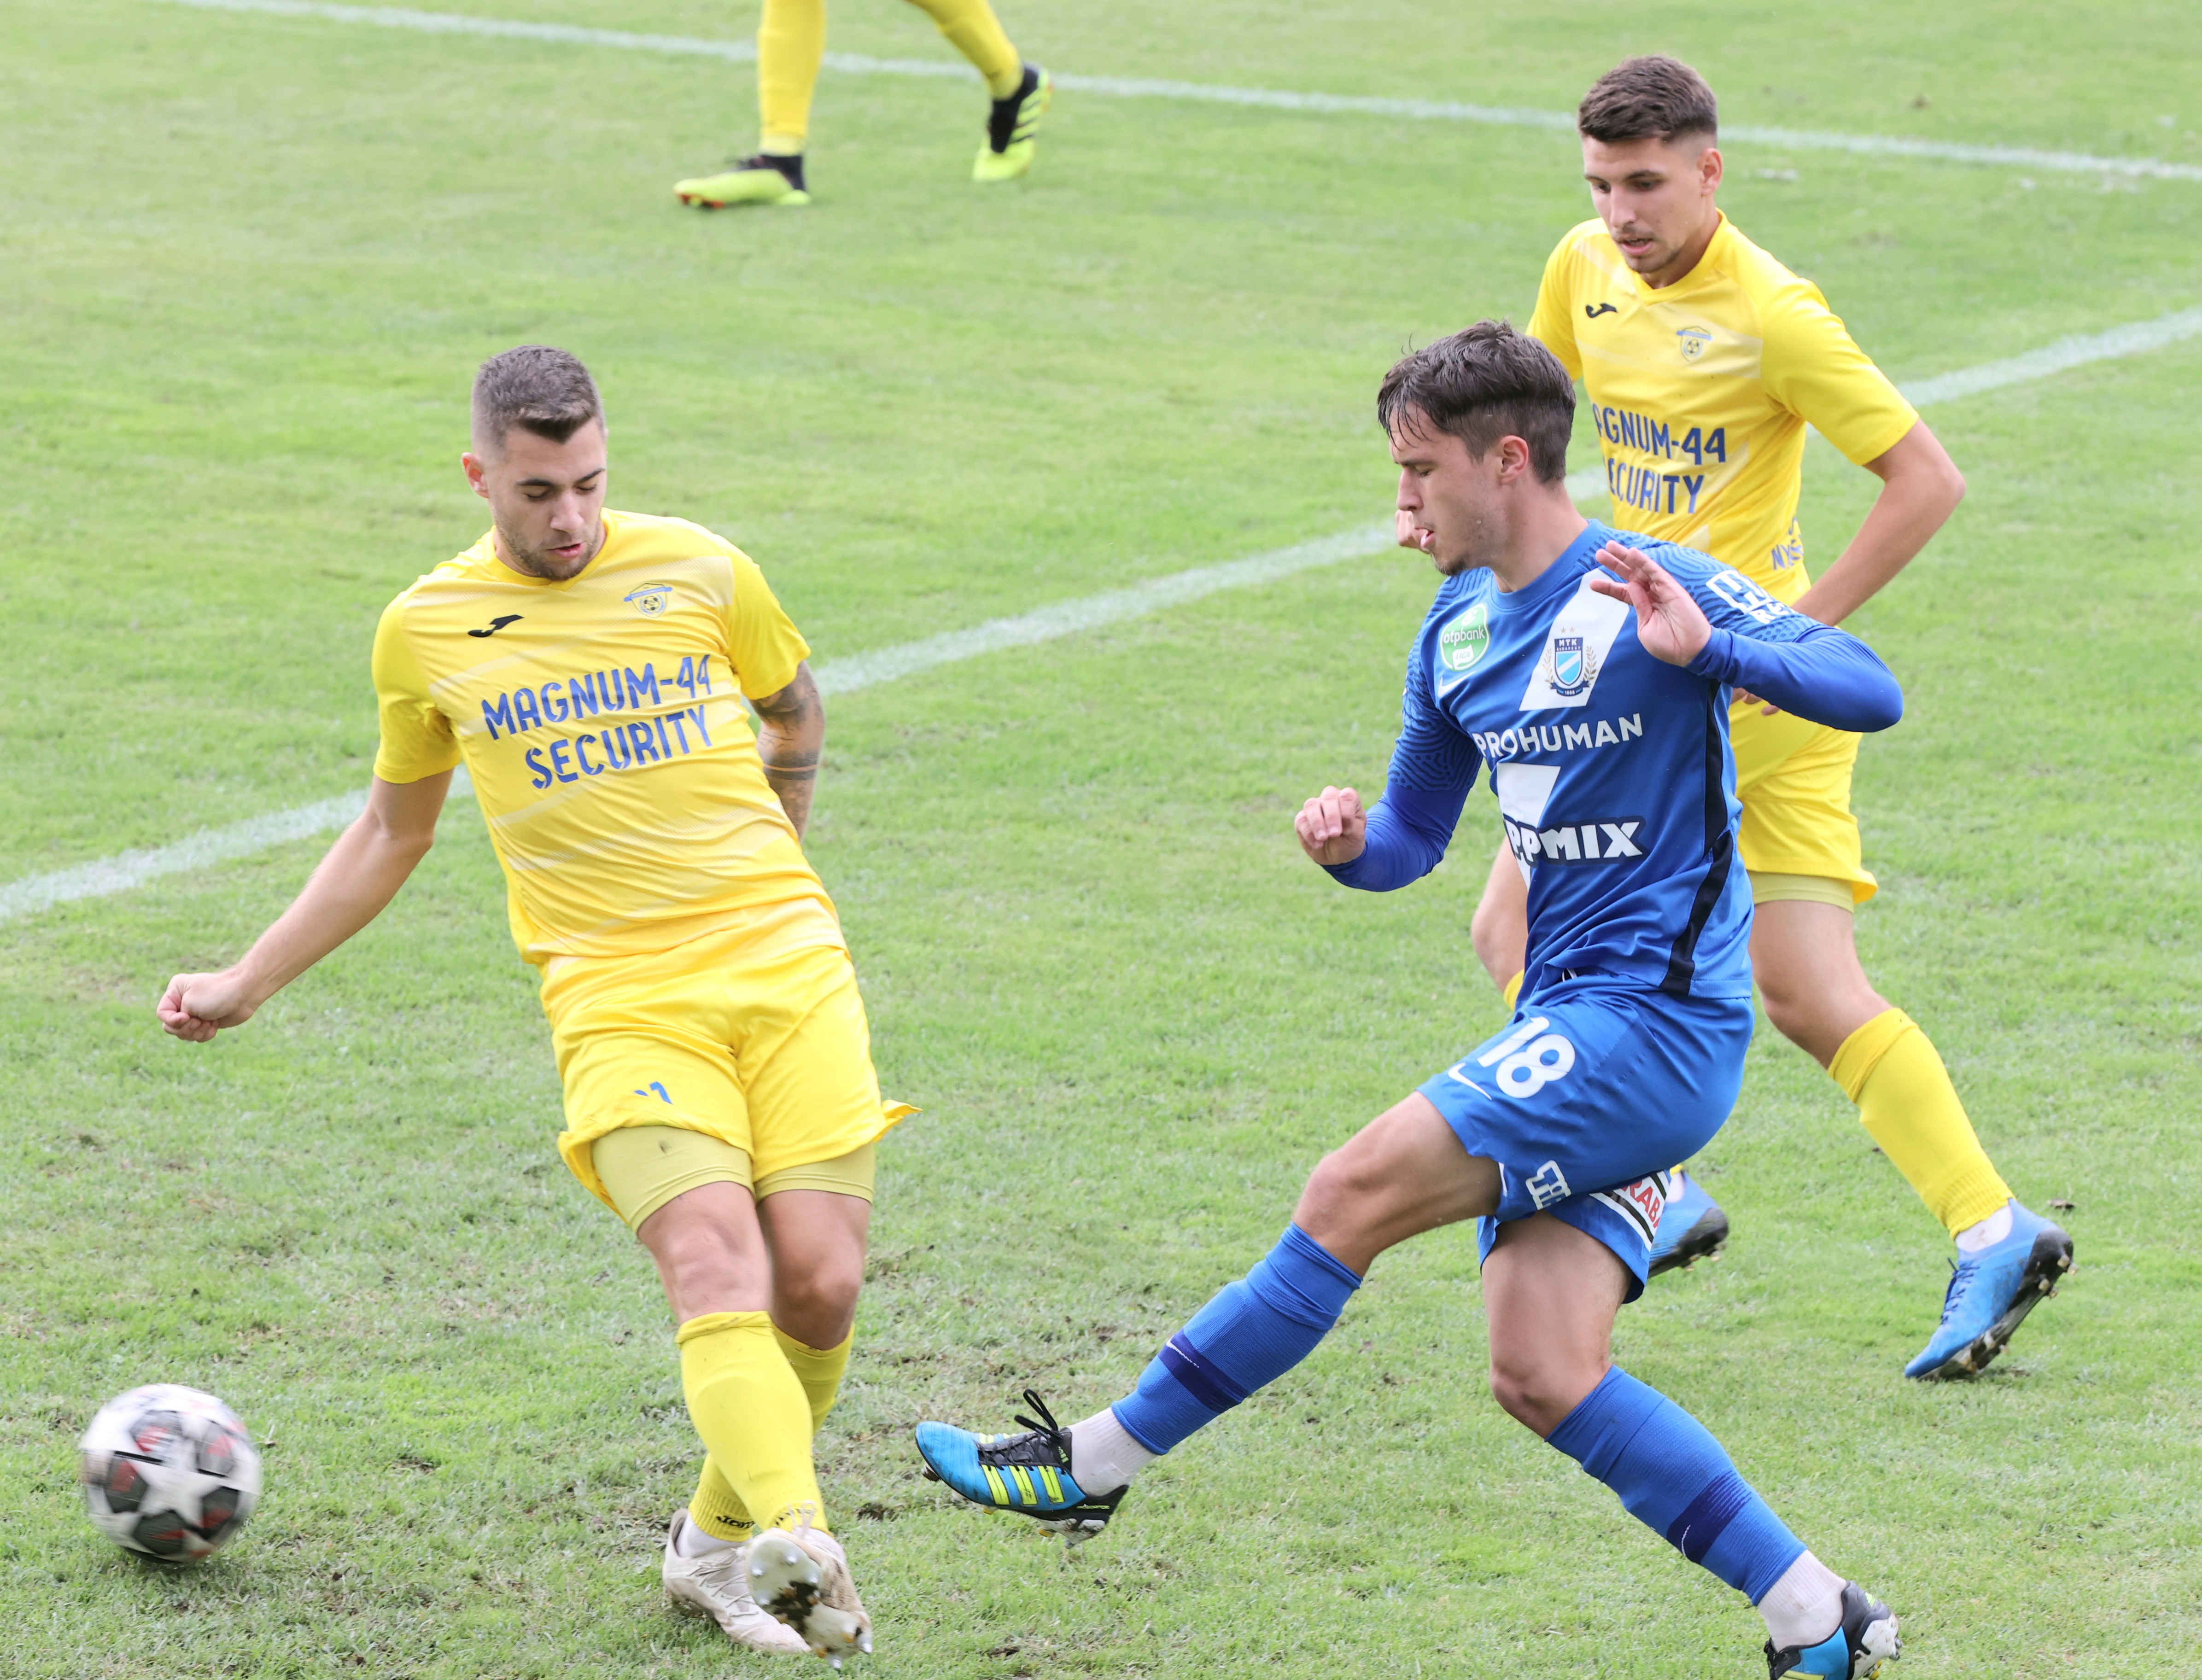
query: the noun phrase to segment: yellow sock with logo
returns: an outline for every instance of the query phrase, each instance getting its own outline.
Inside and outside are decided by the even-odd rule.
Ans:
[[[1015,92],[1022,78],[1022,62],[986,0],[911,0],[933,18],[942,34],[982,73],[993,99],[1006,98]]]
[[[1901,1009],[1892,1008],[1860,1026],[1839,1047],[1828,1071],[1858,1107],[1863,1125],[1952,1236],[2001,1210],[2011,1194],[1983,1151],[1941,1059],[1922,1029]]]
[[[1502,999],[1510,1011],[1516,1005],[1526,976],[1526,970],[1517,972],[1501,987]]]
[[[804,1388],[810,1407],[813,1432],[821,1427],[833,1407],[849,1363],[853,1343],[853,1331],[835,1348],[823,1350],[809,1347],[775,1326],[774,1330],[779,1348]]]
[[[691,1520],[706,1533],[718,1538],[739,1544],[751,1537],[755,1525],[747,1507],[719,1469],[715,1460],[707,1453],[698,1485],[687,1506]]]
[[[827,1527],[811,1456],[810,1405],[801,1382],[780,1350],[769,1316],[762,1313],[710,1313],[687,1320],[679,1328],[683,1384],[691,1419],[709,1455],[698,1496],[708,1507],[703,1513],[691,1506],[691,1518],[723,1538],[744,1538],[709,1522],[734,1526],[723,1499],[713,1506],[713,1472],[739,1503],[743,1514],[766,1513],[775,1525],[805,1518],[821,1530]]]
[[[798,156],[804,150],[810,111],[822,61],[826,36],[825,0],[764,0],[757,35],[759,102],[762,132],[760,150],[768,155]]]
[[[809,1404],[814,1436],[833,1408],[851,1356],[854,1332],[833,1349],[814,1349],[774,1325],[774,1340],[803,1387]],[[689,1509],[692,1520],[713,1536],[737,1542],[748,1539],[756,1526],[746,1506],[726,1479],[714,1459],[707,1455]]]

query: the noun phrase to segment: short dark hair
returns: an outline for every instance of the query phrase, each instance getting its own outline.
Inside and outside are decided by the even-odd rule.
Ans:
[[[1504,436],[1520,436],[1528,446],[1533,473],[1542,484],[1563,481],[1575,409],[1573,380],[1549,349],[1502,320],[1486,320],[1404,356],[1389,371],[1380,389],[1376,412],[1388,435],[1403,426],[1419,430],[1416,416],[1439,432],[1456,436],[1480,460]]]
[[[1577,112],[1577,127],[1582,137],[1611,144],[1649,138],[1668,143],[1684,137],[1702,136],[1709,142],[1717,136],[1717,103],[1710,87],[1693,68],[1669,56],[1653,55],[1628,58],[1598,80],[1585,96]]]
[[[598,388],[585,366],[568,352],[544,345],[523,345],[499,353],[480,366],[473,388],[472,424],[477,438],[490,447],[499,446],[515,425],[562,444],[591,420],[603,421],[603,408]]]

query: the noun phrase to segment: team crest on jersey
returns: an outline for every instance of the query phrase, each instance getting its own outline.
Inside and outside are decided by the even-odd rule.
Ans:
[[[1678,330],[1676,333],[1680,351],[1686,363],[1694,363],[1714,339],[1711,331],[1701,326],[1688,326]]]
[[[1439,649],[1440,661],[1446,672],[1463,673],[1476,664],[1487,650],[1490,638],[1487,603],[1479,602],[1445,626],[1440,634]]]
[[[622,599],[645,617],[662,616],[672,604],[674,591],[672,584],[662,583],[651,583],[639,587],[625,596]]]
[[[1567,626],[1557,627],[1546,648],[1540,673],[1554,695],[1568,700],[1587,692],[1595,683],[1599,667],[1595,655],[1591,652],[1585,635]]]

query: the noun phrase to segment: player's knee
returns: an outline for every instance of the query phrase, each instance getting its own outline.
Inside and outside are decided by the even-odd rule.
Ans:
[[[1570,1363],[1535,1349],[1511,1349],[1493,1347],[1489,1379],[1492,1395],[1504,1412],[1542,1437],[1558,1426],[1597,1378],[1586,1383],[1583,1372],[1575,1370]]]
[[[810,1346],[823,1348],[836,1346],[845,1338],[852,1322],[863,1279],[862,1255],[836,1255],[808,1263],[799,1273],[783,1267],[774,1278],[774,1318],[788,1333]]]
[[[1326,1242],[1355,1227],[1357,1213],[1365,1213],[1389,1189],[1388,1176],[1362,1139],[1357,1138],[1324,1156],[1311,1173],[1303,1194],[1295,1222],[1319,1242]]]
[[[671,1299],[685,1309],[699,1303],[758,1297],[769,1283],[769,1262],[760,1243],[745,1239],[744,1234],[704,1218],[680,1218],[675,1203],[646,1222],[641,1235],[656,1262]],[[733,1310],[720,1305],[697,1310]]]

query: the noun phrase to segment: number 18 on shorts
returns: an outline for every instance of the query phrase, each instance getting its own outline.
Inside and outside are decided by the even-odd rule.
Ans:
[[[1611,1248],[1634,1278],[1630,1298],[1642,1287],[1669,1169],[1699,1149],[1717,1131],[1736,1100],[1753,1021],[1750,998],[1687,998],[1585,974],[1522,1001],[1509,1026],[1420,1087],[1471,1154],[1492,1160],[1502,1169],[1502,1197],[1496,1218],[1482,1221],[1481,1247],[1487,1256],[1501,1224],[1548,1212]]]

